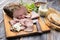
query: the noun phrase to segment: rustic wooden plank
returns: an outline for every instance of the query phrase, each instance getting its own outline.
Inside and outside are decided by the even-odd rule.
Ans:
[[[52,31],[53,35],[53,40],[60,40],[60,32],[59,32],[55,30],[53,31],[52,29],[53,33]]]
[[[47,34],[47,40],[53,40],[53,32],[55,32],[51,30],[50,33]]]
[[[5,35],[4,26],[3,17],[3,13],[1,9],[0,10],[0,40],[6,40]]]
[[[19,40],[41,40],[40,37],[40,35],[37,35],[33,36],[23,37]]]
[[[41,17],[40,16],[39,21],[41,28],[42,32],[44,32],[50,30],[50,28],[46,25]]]
[[[4,23],[3,20],[0,24],[0,40],[6,40],[5,35],[4,27]]]
[[[41,40],[47,40],[47,33],[43,33],[41,36]]]

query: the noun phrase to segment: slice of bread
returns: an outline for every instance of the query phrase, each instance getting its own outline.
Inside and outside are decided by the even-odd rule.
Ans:
[[[58,26],[52,23],[46,18],[44,20],[46,24],[47,25],[51,28],[53,29],[60,30],[60,26]]]
[[[52,21],[51,16],[54,14],[52,13],[48,15],[47,18],[51,23]]]
[[[58,14],[53,14],[51,17],[51,18],[54,24],[55,23],[56,25],[60,25],[60,16],[59,18]]]
[[[48,15],[47,19],[54,24],[59,25],[60,25],[60,16],[58,14],[52,13],[49,15]]]

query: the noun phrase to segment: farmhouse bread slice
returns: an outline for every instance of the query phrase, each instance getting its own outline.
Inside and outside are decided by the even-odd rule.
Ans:
[[[58,14],[53,14],[51,17],[51,18],[54,24],[55,23],[56,25],[60,25],[60,16],[59,18]]]
[[[53,29],[60,30],[60,26],[58,26],[52,23],[46,18],[44,20],[46,24],[47,25],[51,28]]]

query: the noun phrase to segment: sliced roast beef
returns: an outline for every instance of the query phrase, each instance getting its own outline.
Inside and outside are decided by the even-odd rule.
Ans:
[[[13,17],[20,19],[25,18],[26,14],[27,16],[27,11],[25,7],[23,6],[21,6],[21,7],[13,12]]]
[[[9,23],[12,25],[17,24],[15,23],[19,22],[19,19],[15,18],[12,19],[14,20],[10,20]]]
[[[31,18],[34,19],[39,17],[38,13],[37,13],[33,11],[31,13]]]
[[[20,20],[15,18],[14,19],[10,21],[10,23],[12,26],[12,30],[21,31],[19,30],[29,31],[33,31],[33,24],[32,20],[27,18],[21,19]]]
[[[13,10],[14,12],[15,8],[19,8],[20,4],[16,3],[10,3],[6,5],[6,7],[5,5],[3,9],[8,16],[12,18],[13,18]]]
[[[6,14],[12,18],[15,17],[19,17],[17,18],[21,17],[18,15],[22,14],[20,15],[25,15],[27,12],[26,8],[20,4],[18,3],[11,3],[7,5],[2,9],[6,12]],[[23,17],[22,16],[22,18],[23,18]]]
[[[12,20],[8,22],[12,25],[16,24],[17,23],[13,20]]]
[[[27,27],[32,27],[33,25],[33,23],[31,19],[27,19],[25,18],[20,20],[21,24]]]

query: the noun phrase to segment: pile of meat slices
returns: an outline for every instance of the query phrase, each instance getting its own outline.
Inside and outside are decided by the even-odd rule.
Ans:
[[[30,32],[33,31],[33,23],[32,19],[34,18],[38,18],[40,16],[34,12],[31,12],[31,15],[27,15],[23,14],[21,15],[20,13],[20,15],[17,14],[13,19],[13,20],[10,21],[11,26],[12,24],[11,30],[14,31],[14,30],[19,32],[20,31],[22,30]],[[17,17],[19,18],[16,18],[17,15],[19,16]],[[16,11],[15,10],[15,12],[16,12]],[[35,14],[35,15],[34,16],[34,14]]]
[[[37,18],[40,16],[36,12],[32,11],[31,14],[29,14],[27,13],[27,9],[24,6],[20,6],[20,8],[16,8],[16,10],[13,11],[13,20],[10,20],[10,22],[9,23],[11,24],[11,29],[10,29],[11,31],[16,31],[19,32],[19,31],[23,30],[23,31],[32,32],[34,28],[33,28],[33,22],[32,19]],[[12,9],[14,9],[14,7],[11,6],[10,9],[8,9],[8,8],[6,9],[6,5],[5,8],[4,8],[5,12],[8,12],[8,11],[6,11],[7,9],[11,11],[11,7],[12,7]],[[10,13],[10,14],[12,14]],[[8,14],[8,13],[7,13]],[[9,15],[8,16],[9,16]],[[10,16],[11,16],[11,15]]]
[[[10,21],[11,26],[12,24],[11,30],[14,31],[18,31],[18,32],[22,30],[27,31],[33,31],[33,23],[31,19],[26,18],[22,19],[18,19],[14,18],[14,19]]]

